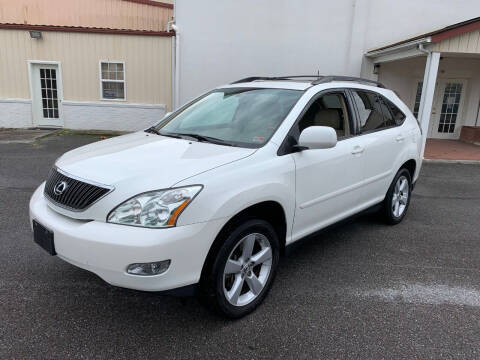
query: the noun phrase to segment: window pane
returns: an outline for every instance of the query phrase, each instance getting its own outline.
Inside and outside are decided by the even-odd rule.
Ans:
[[[161,133],[182,133],[187,132],[212,137],[229,142],[247,145],[251,147],[258,147],[265,143],[270,138],[298,100],[303,95],[303,91],[280,89],[230,88],[226,89],[219,89],[201,98],[177,114],[160,123],[157,128]]]
[[[101,68],[102,72],[108,71],[108,63],[101,63]]]
[[[383,128],[385,127],[384,119],[380,108],[379,101],[377,97],[374,93],[361,91],[353,91],[353,97],[359,112],[360,118],[361,132],[366,132]]]
[[[383,116],[384,116],[385,126],[387,127],[396,126],[396,123],[390,110],[386,99],[382,97],[379,96],[379,104],[381,108]]]
[[[299,127],[298,132],[301,133],[306,128],[313,126],[326,126],[331,127],[336,131],[338,139],[349,135],[348,113],[346,109],[345,100],[342,94],[329,94],[319,98],[319,99],[315,101],[305,113],[299,123]]]
[[[103,84],[103,98],[108,99],[123,99],[125,98],[124,93],[124,83],[110,82],[106,82],[101,83]]]
[[[404,113],[395,105],[391,102],[387,100],[386,100],[389,105],[392,115],[393,113],[394,119],[397,125],[402,125],[405,120],[406,117]]]
[[[118,72],[116,73],[117,75],[117,80],[124,80],[123,72]]]

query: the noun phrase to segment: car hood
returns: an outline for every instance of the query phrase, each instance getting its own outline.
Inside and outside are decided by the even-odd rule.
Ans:
[[[117,137],[87,145],[68,152],[56,161],[56,166],[67,173],[83,179],[114,186],[125,184],[134,192],[138,192],[170,187],[187,178],[248,156],[254,153],[256,149],[250,149],[233,147],[161,136],[142,132]]]

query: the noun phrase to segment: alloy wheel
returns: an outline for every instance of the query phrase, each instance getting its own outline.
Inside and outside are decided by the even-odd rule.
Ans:
[[[231,305],[238,306],[244,306],[256,299],[265,287],[269,278],[272,267],[272,247],[268,239],[265,235],[258,233],[252,233],[243,237],[236,245],[230,254],[224,268],[223,281],[223,288],[226,299]]]
[[[392,211],[394,216],[398,218],[404,213],[408,203],[409,193],[409,182],[405,176],[400,176],[395,184],[395,186],[392,197]]]

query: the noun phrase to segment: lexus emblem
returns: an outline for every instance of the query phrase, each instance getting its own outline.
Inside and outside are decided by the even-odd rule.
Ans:
[[[68,187],[68,185],[66,181],[59,181],[55,186],[53,190],[54,194],[58,196],[62,194]]]

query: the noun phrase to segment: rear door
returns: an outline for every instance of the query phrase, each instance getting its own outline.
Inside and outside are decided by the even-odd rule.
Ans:
[[[359,126],[359,138],[364,149],[363,167],[364,183],[360,192],[359,190],[359,201],[365,206],[371,205],[382,200],[388,189],[394,169],[393,168],[396,156],[404,140],[392,118],[387,105],[379,94],[371,91],[360,89],[351,89],[351,94],[354,101],[358,116]],[[388,115],[386,118],[384,114]]]

